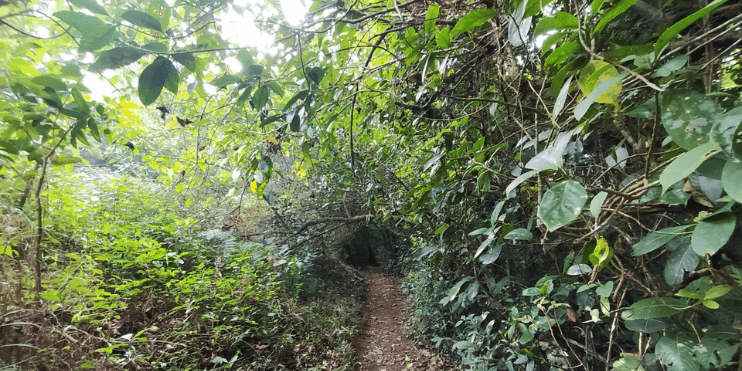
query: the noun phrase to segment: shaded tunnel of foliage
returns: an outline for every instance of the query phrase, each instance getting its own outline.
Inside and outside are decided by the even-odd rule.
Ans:
[[[466,370],[602,369],[629,370],[710,370],[739,368],[742,324],[742,82],[742,4],[738,1],[570,0],[307,1],[308,14],[298,25],[287,22],[276,0],[253,5],[229,1],[71,1],[0,1],[0,125],[0,181],[3,218],[0,330],[14,333],[0,344],[17,355],[2,361],[23,367],[180,368],[312,369],[353,367],[347,340],[354,332],[353,312],[324,313],[345,305],[319,295],[323,268],[356,277],[329,252],[367,223],[382,223],[393,237],[412,246],[394,248],[385,268],[406,274],[411,329],[419,340],[436,342]],[[229,31],[221,16],[250,13],[276,44],[261,50],[225,36]],[[90,76],[99,76],[113,92],[98,99]],[[331,334],[321,332],[322,320],[334,322]],[[78,343],[86,344],[85,356],[69,351]],[[52,329],[52,336],[40,337],[38,329]]]

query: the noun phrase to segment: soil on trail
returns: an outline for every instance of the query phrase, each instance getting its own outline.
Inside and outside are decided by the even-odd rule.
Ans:
[[[359,371],[397,371],[416,370],[439,371],[453,369],[436,349],[416,346],[405,334],[405,296],[400,289],[401,279],[383,274],[377,270],[368,270],[363,273],[367,281],[366,308],[361,334],[355,339],[354,344],[356,355],[360,365]]]

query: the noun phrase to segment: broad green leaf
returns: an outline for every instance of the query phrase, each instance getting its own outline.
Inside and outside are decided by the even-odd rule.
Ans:
[[[288,101],[284,107],[284,110],[288,110],[299,100],[303,100],[307,97],[310,92],[309,90],[301,90]]]
[[[613,362],[612,366],[614,371],[645,371],[645,370],[640,360],[634,356],[625,356]]]
[[[436,3],[432,3],[429,7],[425,19],[424,28],[427,33],[431,33],[436,27],[436,22],[439,16],[440,6]]]
[[[310,68],[307,68],[305,71],[306,76],[315,84],[318,86],[323,79],[325,75],[325,69],[321,67],[314,67]]]
[[[676,37],[679,33],[699,19],[726,2],[728,0],[716,0],[707,5],[703,8],[679,21],[664,31],[657,41],[654,46],[654,52],[658,55],[663,48]]]
[[[455,25],[450,34],[450,38],[453,39],[457,36],[461,34],[469,31],[477,27],[482,25],[497,14],[494,9],[477,9],[466,15],[457,21],[456,25]]]
[[[167,45],[160,42],[153,42],[142,45],[141,48],[143,49],[157,53],[167,53],[169,49]]]
[[[563,85],[555,101],[552,113],[552,117],[555,119],[558,117],[562,110],[567,99],[570,86],[573,76],[570,76],[566,82]]]
[[[600,286],[600,287],[596,288],[596,293],[601,297],[609,297],[611,294],[613,290],[614,286],[614,282],[612,281],[608,281],[607,283]]]
[[[174,60],[195,73],[197,63],[193,53],[187,52],[178,52],[171,55]]]
[[[515,179],[507,186],[505,191],[506,197],[510,198],[510,195],[513,190],[525,181],[534,175],[536,175],[539,171],[535,170],[531,170],[529,171],[524,173],[519,176]]]
[[[738,343],[740,335],[732,326],[720,325],[714,325],[706,331],[702,339],[700,347],[695,347],[695,351],[696,357],[701,366],[705,368],[712,366],[718,370],[730,364],[739,347]]]
[[[592,60],[582,69],[580,75],[578,84],[584,96],[589,96],[602,83],[613,79],[619,75],[615,67],[609,63],[599,60]],[[617,105],[619,96],[623,84],[618,81],[610,85],[593,100],[596,102]]]
[[[557,12],[551,17],[543,17],[539,22],[534,29],[534,35],[538,35],[555,30],[567,30],[576,29],[578,26],[578,19],[572,14],[564,12]]]
[[[107,11],[94,0],[69,0],[71,4],[77,7],[86,9],[94,13],[106,16],[108,15]]]
[[[638,319],[634,320],[627,320],[623,322],[628,330],[647,333],[651,333],[655,332],[660,331],[668,327],[668,323],[660,319]]]
[[[645,237],[643,239],[633,246],[632,252],[632,256],[638,256],[646,254],[655,250],[665,245],[671,240],[690,227],[690,225],[682,225],[680,226],[665,228],[656,232],[651,233]]]
[[[270,91],[268,85],[263,85],[258,88],[253,95],[252,99],[254,106],[256,110],[260,110],[268,103]]]
[[[496,237],[494,233],[494,231],[493,231],[488,234],[488,235],[486,239],[482,242],[475,253],[474,258],[474,259],[478,258],[481,253],[494,241]]]
[[[452,348],[455,349],[471,349],[475,348],[475,344],[468,340],[463,340],[465,341],[460,341],[455,343]]]
[[[487,265],[492,263],[498,259],[501,253],[502,249],[502,245],[496,245],[490,249],[485,253],[479,256],[479,261],[483,263],[481,264]]]
[[[501,201],[497,203],[491,214],[490,218],[490,222],[493,227],[498,221],[499,220],[502,209],[504,206],[505,201],[501,199]]]
[[[462,286],[463,285],[474,280],[474,277],[470,276],[463,278],[454,285],[448,292],[446,296],[438,304],[445,305],[454,299],[459,292]]]
[[[689,56],[685,55],[680,55],[673,58],[667,62],[661,67],[655,71],[652,75],[652,77],[665,77],[678,70],[687,64]]]
[[[658,341],[655,347],[655,351],[660,361],[672,371],[699,371],[699,365],[694,356],[694,349],[698,343],[694,336],[683,332],[679,332],[674,334],[669,334]]]
[[[563,43],[557,48],[546,58],[545,62],[545,66],[558,65],[565,61],[569,57],[574,55],[583,50],[581,44],[572,41],[568,41]]]
[[[161,26],[161,30],[168,30],[171,14],[171,9],[165,0],[152,0],[149,5],[147,9],[148,14],[151,15],[159,21]]]
[[[528,230],[524,228],[519,228],[514,230],[513,230],[505,235],[503,239],[514,240],[520,240],[529,241],[533,238],[533,234]]]
[[[101,29],[97,30],[94,32],[85,32],[80,42],[80,49],[83,51],[90,51],[92,52],[100,49],[112,43],[116,39],[118,32],[115,26],[110,25],[106,25]]]
[[[529,0],[523,0],[512,16],[509,20],[508,31],[508,40],[511,45],[515,47],[521,46],[528,40],[527,35],[531,25],[532,17],[523,17]]]
[[[117,47],[101,52],[98,56],[98,58],[92,66],[93,69],[97,71],[102,71],[108,69],[114,69],[122,67],[134,62],[146,55],[151,53],[148,50],[127,46]]]
[[[736,224],[736,216],[732,213],[724,213],[722,214],[713,216],[700,221],[691,235],[691,244],[695,253],[701,256],[705,256],[706,254],[713,255],[728,241],[734,231]]]
[[[149,65],[144,69],[140,75],[138,85],[138,94],[142,103],[146,106],[154,102],[159,96],[164,86],[168,85],[172,89],[173,79],[171,75],[174,71],[177,82],[177,70],[169,59],[159,56]],[[177,91],[177,83],[175,88]]]
[[[602,31],[613,19],[627,11],[630,7],[639,0],[621,0],[603,16],[596,26],[593,31],[596,35]]]
[[[135,10],[130,10],[125,12],[121,15],[122,19],[134,25],[153,30],[163,32],[162,25],[158,19],[147,13]]]
[[[228,74],[225,74],[211,81],[210,84],[219,87],[225,86],[242,82],[242,79],[237,76]]]
[[[661,117],[663,125],[674,142],[686,150],[690,150],[711,140],[710,133],[713,127],[721,116],[721,108],[713,100],[698,92],[687,90],[668,90],[661,94]]]
[[[41,76],[34,77],[31,81],[35,84],[51,88],[55,91],[61,92],[65,92],[68,90],[68,86],[62,81],[54,77],[47,75],[43,75]]]
[[[658,201],[662,203],[666,204],[670,206],[681,205],[686,205],[691,196],[690,193],[684,191],[680,186],[677,186],[668,192],[666,192],[659,197]],[[677,185],[681,185],[680,181]]]
[[[80,44],[81,51],[95,51],[109,44],[115,37],[117,32],[115,27],[105,23],[100,19],[96,17],[77,12],[69,11],[54,12],[54,16],[60,19],[71,26],[83,35]]]
[[[542,220],[549,231],[553,231],[573,221],[580,213],[587,200],[587,194],[583,186],[579,183],[573,180],[568,180],[557,184],[549,189],[543,196],[542,201],[538,207],[538,216]]]
[[[593,251],[589,256],[589,261],[595,266],[599,266],[601,269],[608,265],[612,259],[614,254],[613,250],[608,244],[605,238],[601,237],[598,241]]]
[[[666,283],[671,286],[674,286],[682,283],[687,272],[692,272],[698,266],[699,257],[694,250],[691,243],[687,243],[680,246],[670,254],[665,265],[664,274],[664,278]]]
[[[419,261],[424,257],[429,255],[438,250],[438,248],[434,246],[425,246],[415,253],[413,260],[418,261]]]
[[[83,161],[83,159],[78,157],[72,156],[65,156],[60,154],[54,159],[53,164],[55,166],[61,166],[71,164],[79,163]]]
[[[601,209],[602,206],[608,194],[606,192],[602,191],[601,191],[591,200],[590,207],[590,213],[597,219],[599,216]]]
[[[731,197],[736,201],[742,203],[742,162],[727,161],[722,172],[721,181],[724,189],[730,197]]]
[[[547,170],[556,170],[562,167],[564,154],[567,147],[573,135],[581,130],[583,128],[579,127],[567,132],[559,133],[554,141],[549,146],[526,163],[525,167],[539,172]]]
[[[742,126],[742,106],[739,106],[725,113],[719,121],[712,128],[711,135],[714,141],[718,143],[728,158],[733,159],[739,159],[737,154],[734,149],[735,139],[736,138],[735,134]],[[739,141],[740,138],[736,139]]]
[[[518,340],[520,344],[526,344],[532,340],[533,340],[534,336],[535,336],[533,332],[524,324],[522,323],[518,323],[518,327],[522,333],[520,338]]]
[[[663,193],[667,191],[670,186],[683,179],[695,171],[702,163],[715,155],[720,149],[715,142],[707,142],[684,153],[679,156],[662,171],[659,180],[662,186]]]
[[[660,318],[674,315],[688,308],[688,304],[681,300],[668,297],[652,297],[637,301],[630,306],[630,308],[622,313],[622,318],[625,320],[636,320]]]
[[[570,266],[567,270],[567,275],[576,276],[587,274],[592,272],[592,268],[588,265],[584,264],[577,264]]]
[[[722,296],[727,294],[731,289],[731,286],[727,285],[718,285],[711,287],[704,295],[704,299],[714,299]]]
[[[602,82],[586,97],[574,108],[574,115],[577,120],[581,120],[592,104],[600,97],[602,97],[608,100],[612,97],[616,98],[614,102],[617,107],[618,105],[618,93],[620,93],[622,86],[621,80],[625,77],[626,73],[622,73],[616,76]],[[610,94],[604,95],[607,91]]]
[[[451,36],[450,35],[450,26],[446,26],[437,34],[436,39],[436,43],[439,47],[443,49],[447,49],[450,45]]]

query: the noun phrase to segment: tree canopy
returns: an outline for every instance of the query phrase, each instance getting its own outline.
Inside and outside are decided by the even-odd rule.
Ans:
[[[338,225],[384,224],[411,241],[393,263],[407,277],[412,328],[422,339],[433,340],[467,370],[523,369],[710,370],[738,366],[742,311],[742,67],[739,62],[742,15],[739,1],[591,1],[510,0],[308,1],[308,15],[298,24],[287,23],[277,0],[243,4],[226,0],[86,1],[0,1],[0,199],[3,213],[2,278],[18,282],[0,290],[0,320],[35,296],[49,310],[75,314],[69,323],[85,330],[101,358],[59,359],[71,368],[158,361],[160,368],[251,367],[264,351],[224,345],[249,338],[258,343],[285,330],[291,320],[270,314],[290,312],[289,298],[296,298],[311,285],[298,283],[322,251],[321,240]],[[140,299],[159,295],[170,299],[159,303],[164,313],[182,313],[195,331],[205,325],[213,331],[212,356],[189,363],[187,354],[198,346],[181,349],[145,347],[156,331],[145,325],[91,331]],[[260,30],[276,42],[260,49],[227,37],[225,14],[251,14]],[[186,331],[163,338],[174,344],[196,342]],[[308,355],[287,368],[320,367]],[[242,240],[219,228],[241,225]],[[270,234],[259,220],[275,217]],[[83,341],[59,335],[60,343]],[[242,296],[229,295],[238,286]]]

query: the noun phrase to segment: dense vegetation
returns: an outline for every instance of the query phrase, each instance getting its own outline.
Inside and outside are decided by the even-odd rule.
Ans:
[[[739,61],[742,36],[742,4],[736,1],[491,1],[313,1],[300,25],[287,23],[276,0],[257,5],[223,1],[10,1],[0,1],[0,197],[3,229],[0,252],[0,365],[13,369],[337,369],[354,367],[349,343],[356,330],[361,292],[357,274],[339,262],[337,248],[363,224],[382,226],[394,237],[384,267],[406,275],[411,327],[418,340],[435,342],[467,370],[565,369],[670,370],[739,369],[742,322],[742,69]],[[222,16],[251,13],[264,34],[276,38],[275,46],[258,50],[230,37]]]

